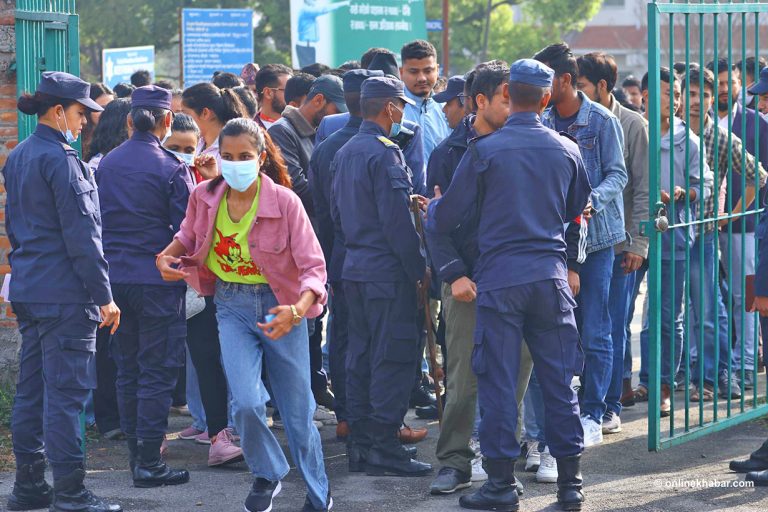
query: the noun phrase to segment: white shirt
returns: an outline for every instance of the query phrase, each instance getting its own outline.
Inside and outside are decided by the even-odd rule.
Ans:
[[[729,116],[727,115],[719,117],[718,125],[722,128],[726,130],[730,130],[729,121]],[[731,123],[735,117],[737,110],[738,103],[734,101],[731,114]],[[719,116],[719,111],[718,114]]]

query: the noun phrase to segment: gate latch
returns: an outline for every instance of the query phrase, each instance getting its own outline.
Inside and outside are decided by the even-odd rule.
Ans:
[[[656,211],[655,216],[654,226],[657,231],[662,233],[667,231],[669,226],[669,222],[667,216],[666,207],[664,203],[658,202],[655,208]]]

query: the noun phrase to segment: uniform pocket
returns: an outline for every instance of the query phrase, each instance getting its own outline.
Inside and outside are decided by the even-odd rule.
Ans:
[[[405,323],[393,323],[391,329],[391,338],[386,350],[386,360],[401,363],[417,363],[419,343],[417,329],[413,324]]]
[[[163,367],[174,368],[183,366],[186,358],[185,345],[187,334],[186,322],[174,324],[168,327],[168,331],[166,343],[166,352]]]
[[[472,371],[477,375],[481,375],[485,373],[487,368],[485,349],[485,334],[482,328],[475,328],[474,339],[474,345],[471,358]]]
[[[561,312],[567,312],[573,309],[577,306],[577,302],[573,297],[570,287],[566,280],[555,280],[556,292],[558,302]]]
[[[71,185],[76,195],[76,199],[80,210],[83,215],[90,215],[96,213],[97,209],[95,198],[92,196],[96,193],[94,186],[88,181],[84,179],[79,179],[71,181]]]
[[[56,356],[55,366],[56,370],[55,381],[57,388],[66,389],[95,389],[96,385],[95,353],[96,349],[96,338],[60,337],[59,342],[59,352]]]
[[[393,189],[406,189],[408,190],[412,189],[412,183],[407,169],[400,166],[395,165],[387,167],[387,170],[390,180]]]

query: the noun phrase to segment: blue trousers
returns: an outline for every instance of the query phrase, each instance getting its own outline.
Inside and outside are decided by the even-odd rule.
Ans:
[[[636,272],[626,274],[621,266],[624,258],[624,253],[615,255],[610,288],[610,299],[611,335],[613,343],[613,360],[610,385],[605,399],[607,411],[620,415],[622,407],[620,400],[624,375],[625,348],[627,343],[627,325],[631,302],[633,298]]]
[[[46,453],[55,479],[62,477],[83,465],[79,415],[90,392],[96,385],[96,332],[100,317],[98,307],[93,304],[46,304],[13,302],[12,307],[17,318],[22,341],[19,363],[19,371],[11,421],[14,452],[18,466],[31,463]]]
[[[184,363],[187,332],[185,314],[185,288],[153,285],[112,284],[112,288],[115,302],[121,310],[121,324],[112,341],[112,354],[117,367],[117,391],[121,428],[127,437],[148,440],[161,440],[166,433],[168,413],[180,368]]]
[[[576,304],[566,280],[551,279],[492,291],[480,292],[478,299],[478,315],[472,364],[478,379],[478,396],[481,414],[480,433],[481,448],[485,457],[496,459],[517,458],[520,454],[520,448],[516,435],[518,409],[516,389],[523,338],[528,345],[533,361],[533,367],[541,389],[546,417],[545,436],[552,455],[557,458],[579,454],[583,449],[583,435],[577,398],[571,386],[572,377],[580,371],[583,363],[573,311]]]
[[[346,363],[347,378],[346,382],[347,416],[352,429],[359,420],[367,420],[394,428],[393,433],[399,427],[406,412],[413,383],[414,370],[422,357],[418,316],[417,298],[415,284],[406,282],[365,282],[343,281],[349,314],[348,330],[349,340]]]

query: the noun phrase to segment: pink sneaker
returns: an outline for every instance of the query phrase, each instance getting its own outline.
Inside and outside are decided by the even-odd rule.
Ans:
[[[198,435],[205,434],[204,430],[203,432],[191,426],[183,430],[178,434],[179,439],[186,440],[195,440]]]
[[[232,433],[227,429],[223,430],[212,439],[212,443],[209,452],[208,467],[224,465],[242,461],[244,459],[242,449],[233,444]]]
[[[210,445],[211,441],[209,437],[207,430],[206,432],[201,433],[194,438],[195,442],[195,443],[203,445]]]

